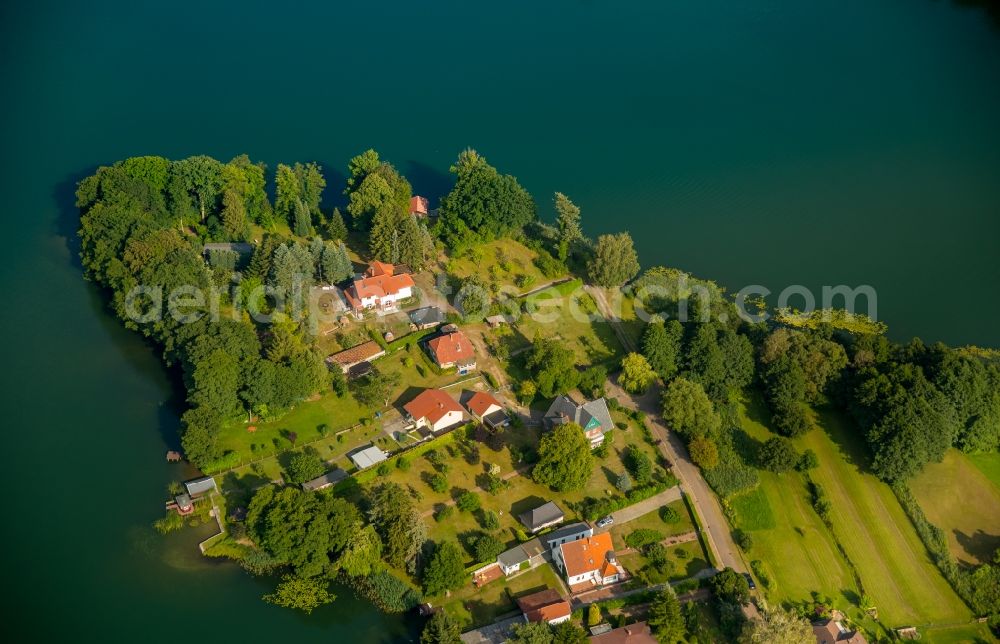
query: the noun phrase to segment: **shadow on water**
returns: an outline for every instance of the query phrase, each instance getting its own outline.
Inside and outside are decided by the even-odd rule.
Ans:
[[[70,265],[78,274],[85,291],[84,298],[93,319],[97,320],[102,330],[112,339],[111,343],[134,370],[158,379],[165,374],[168,390],[167,396],[157,410],[157,425],[163,441],[171,449],[180,449],[179,418],[183,410],[183,402],[186,396],[179,367],[165,369],[161,359],[162,349],[146,338],[125,328],[109,310],[109,292],[97,284],[83,280],[83,269],[80,257],[80,243],[78,235],[80,216],[75,194],[78,182],[96,172],[98,166],[91,166],[83,170],[71,174],[55,184],[52,194],[57,210],[53,226],[54,234],[64,239],[68,252]]]
[[[346,164],[343,162],[335,164],[324,161],[318,161],[326,183],[326,187],[323,191],[323,197],[321,206],[324,216],[328,216],[335,206],[339,209],[343,217],[350,217],[345,211],[347,200],[343,194],[347,181],[347,175],[338,168]],[[274,192],[268,196],[273,200]]]
[[[78,182],[93,174],[99,166],[90,166],[87,168],[71,174],[55,184],[52,194],[57,210],[57,215],[54,221],[54,233],[65,240],[71,264],[76,269],[82,272],[83,268],[80,259],[80,244],[78,234],[80,219],[80,212],[76,205],[76,198],[75,194]]]
[[[419,161],[410,159],[406,161],[404,174],[411,183],[413,190],[413,194],[425,196],[429,199],[431,208],[436,208],[440,199],[450,191],[454,183],[454,177],[449,173]]]
[[[994,29],[1000,29],[1000,0],[951,0],[954,6],[979,10],[985,13],[992,23]]]

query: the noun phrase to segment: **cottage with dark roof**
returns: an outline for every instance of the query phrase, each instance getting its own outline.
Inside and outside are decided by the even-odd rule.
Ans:
[[[519,519],[530,532],[534,533],[562,522],[565,517],[563,512],[555,503],[550,501],[542,505],[520,515]]]
[[[582,522],[577,522],[557,529],[545,534],[541,538],[546,544],[549,550],[555,550],[562,544],[588,537],[593,536],[593,529],[588,523]]]
[[[570,396],[561,395],[555,399],[544,417],[545,424],[550,428],[562,424],[570,422],[580,425],[591,445],[592,449],[598,447],[602,444],[605,433],[613,429],[614,425],[605,399],[601,398],[581,404],[576,403]]]
[[[347,472],[339,468],[329,471],[321,476],[301,484],[304,491],[316,491],[324,489],[331,486],[348,477]]]
[[[438,307],[430,306],[414,310],[409,313],[409,318],[413,326],[421,330],[437,327],[446,321],[446,317],[443,311]]]

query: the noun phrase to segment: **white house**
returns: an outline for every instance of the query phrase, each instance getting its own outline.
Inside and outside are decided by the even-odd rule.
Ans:
[[[438,432],[464,422],[465,416],[462,407],[444,391],[435,389],[426,389],[403,407],[413,428],[427,427],[433,432]]]
[[[554,561],[559,569],[563,572],[572,591],[580,592],[590,587],[601,586],[619,581],[622,571],[616,559],[610,534],[606,532],[561,544],[553,553]]]
[[[381,262],[373,261],[360,279],[356,280],[344,292],[346,298],[355,315],[359,316],[367,310],[373,310],[377,312],[389,312],[397,310],[399,301],[412,297],[414,293],[415,283],[409,273],[397,273],[394,265]]]

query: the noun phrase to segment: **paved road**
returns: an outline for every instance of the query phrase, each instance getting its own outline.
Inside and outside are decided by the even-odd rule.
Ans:
[[[681,492],[679,486],[674,486],[650,498],[615,512],[611,515],[614,520],[614,525],[601,528],[595,528],[595,533],[605,532],[609,530],[615,525],[619,525],[628,522],[668,504],[681,499]]]
[[[716,497],[702,476],[698,467],[691,462],[685,447],[678,437],[665,426],[659,415],[661,388],[655,385],[645,395],[635,396],[623,391],[614,381],[609,381],[608,393],[625,406],[639,409],[645,413],[654,436],[659,439],[661,452],[674,466],[673,471],[688,494],[704,525],[707,542],[723,567],[730,567],[740,572],[747,572],[749,568],[732,538],[730,528]],[[635,344],[621,327],[620,321],[612,312],[602,288],[586,287],[595,299],[601,312],[609,321],[626,350],[636,351]]]
[[[699,469],[691,460],[684,445],[676,435],[668,430],[659,417],[660,388],[656,385],[644,396],[632,396],[613,383],[609,383],[607,389],[609,396],[618,399],[621,405],[639,409],[647,415],[647,421],[655,438],[660,440],[659,446],[662,454],[673,464],[673,472],[680,481],[683,488],[688,494],[702,521],[707,542],[719,561],[722,567],[730,567],[740,572],[747,572],[749,568],[732,538],[729,524],[715,495],[702,476]]]

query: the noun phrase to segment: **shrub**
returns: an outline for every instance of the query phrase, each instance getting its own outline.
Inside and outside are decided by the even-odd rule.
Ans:
[[[497,531],[500,527],[500,519],[498,514],[493,510],[484,510],[481,517],[482,527],[489,531]]]
[[[739,547],[744,551],[748,551],[752,548],[753,540],[751,533],[745,530],[737,528],[733,533],[733,537]]]
[[[665,523],[672,524],[680,522],[683,516],[674,508],[670,506],[662,506],[659,511],[659,516]]]
[[[402,456],[397,459],[396,464],[397,469],[405,472],[409,470],[411,466],[410,460],[404,456]]]
[[[381,463],[377,469],[378,476],[387,476],[391,471],[391,467],[388,462]]]
[[[816,468],[819,464],[817,454],[811,449],[806,449],[802,454],[796,466],[797,471],[804,472]]]
[[[481,499],[475,492],[467,491],[462,494],[457,500],[456,504],[460,511],[473,512],[480,509],[481,505]]]
[[[665,538],[663,534],[656,530],[645,528],[640,528],[632,532],[625,537],[625,542],[627,546],[637,549],[641,549],[645,546],[662,541]]]
[[[435,512],[434,517],[435,521],[440,523],[448,519],[454,514],[455,510],[453,506],[448,505],[444,505]]]
[[[413,608],[420,602],[420,594],[403,581],[388,572],[383,570],[367,576],[347,577],[348,581],[359,594],[385,612],[396,613],[404,612]]]
[[[593,627],[601,623],[602,617],[600,607],[596,604],[591,604],[588,609],[587,618],[587,625]]]
[[[663,569],[668,562],[667,556],[668,552],[666,547],[662,543],[656,542],[647,545],[644,549],[644,554],[653,566],[658,569]]]
[[[440,473],[438,473],[431,476],[429,481],[429,485],[434,492],[441,493],[447,492],[449,485],[448,481],[445,475]]]
[[[483,534],[475,539],[474,547],[475,557],[478,562],[486,562],[495,560],[497,556],[505,550],[505,544],[494,536],[489,534]]]

